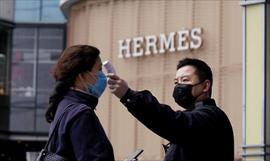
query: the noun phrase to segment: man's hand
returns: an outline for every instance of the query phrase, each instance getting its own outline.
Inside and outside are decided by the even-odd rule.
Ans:
[[[129,88],[126,82],[127,81],[125,81],[118,76],[114,74],[110,73],[106,75],[108,79],[107,81],[108,85],[108,87],[112,93],[116,96],[121,99],[124,96],[128,89]]]

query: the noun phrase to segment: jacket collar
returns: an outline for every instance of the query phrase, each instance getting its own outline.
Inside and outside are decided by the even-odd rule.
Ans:
[[[216,106],[215,100],[210,98],[199,102],[197,102],[195,104],[195,108],[199,108],[205,106]]]
[[[98,98],[95,97],[88,94],[74,89],[70,89],[64,97],[66,99],[79,103],[84,104],[88,106],[92,109],[95,109],[98,103]]]

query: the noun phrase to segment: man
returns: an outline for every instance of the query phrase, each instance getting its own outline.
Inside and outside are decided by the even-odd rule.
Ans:
[[[135,91],[129,88],[126,81],[113,74],[108,74],[108,86],[112,93],[119,98],[121,102],[125,105],[130,113],[151,130],[163,138],[167,139],[170,143],[165,156],[164,161],[234,161],[234,144],[232,127],[229,120],[224,112],[216,106],[214,99],[211,99],[211,94],[213,81],[212,76],[212,72],[209,66],[204,62],[198,59],[186,58],[178,62],[176,76],[174,81],[175,87],[172,95],[174,98],[176,103],[186,109],[185,111],[173,111],[168,105],[160,104],[156,98],[147,90],[141,91]]]

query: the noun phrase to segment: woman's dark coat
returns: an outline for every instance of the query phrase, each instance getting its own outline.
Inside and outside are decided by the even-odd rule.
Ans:
[[[57,131],[57,137],[54,137],[51,144],[49,144],[49,150],[67,158],[71,161],[114,161],[114,157],[112,145],[108,139],[100,122],[94,111],[95,108],[98,102],[98,99],[85,93],[78,91],[74,90],[70,90],[64,97],[64,99],[59,103],[57,111],[54,120],[51,125],[50,132],[51,134],[52,129],[55,125],[56,121],[66,108],[68,108],[68,110],[64,115]]]

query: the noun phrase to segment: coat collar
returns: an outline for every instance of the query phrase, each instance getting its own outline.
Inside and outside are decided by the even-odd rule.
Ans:
[[[213,99],[209,99],[211,98],[198,102],[195,103],[195,108],[197,108],[205,106],[216,106],[215,100]]]
[[[74,89],[70,89],[64,97],[64,98],[78,103],[85,104],[91,108],[91,109],[95,109],[98,103],[98,98],[95,97],[88,94]]]

